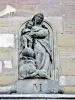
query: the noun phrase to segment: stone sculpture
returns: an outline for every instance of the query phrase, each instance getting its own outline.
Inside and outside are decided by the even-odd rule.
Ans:
[[[27,21],[25,24],[25,26],[21,31],[20,42],[20,46],[19,61],[19,74],[20,78],[19,76],[20,79],[31,78],[45,78],[50,79],[51,73],[50,75],[51,70],[52,58],[51,54],[51,50],[50,43],[48,38],[49,38],[50,31],[49,30],[46,26],[45,24],[44,26],[44,15],[41,13],[37,13],[39,14],[34,15],[32,19]]]

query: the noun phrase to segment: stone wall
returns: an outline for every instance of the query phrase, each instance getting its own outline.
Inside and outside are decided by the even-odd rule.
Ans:
[[[44,13],[45,17],[51,17],[49,16],[56,17],[62,17],[62,26],[63,30],[61,32],[57,33],[57,41],[58,53],[60,58],[58,63],[60,64],[59,69],[59,84],[64,92],[65,93],[75,93],[75,81],[74,83],[75,77],[75,29],[75,0],[9,0],[5,1],[5,0],[2,1],[0,0],[0,9],[1,11],[6,8],[7,3],[8,4],[13,7],[17,9],[17,12],[15,13],[8,14],[0,18],[0,85],[3,86],[10,84],[15,84],[17,79],[17,68],[14,66],[18,64],[15,62],[16,58],[12,55],[16,55],[17,57],[17,52],[14,51],[18,49],[19,48],[15,46],[17,43],[18,39],[17,35],[19,28],[21,24],[24,20],[25,17],[31,18],[35,13],[40,12]],[[19,18],[22,17],[23,17],[23,20]],[[59,28],[60,30],[60,26],[59,24]],[[7,41],[11,40],[10,41],[10,42]],[[11,20],[10,18],[11,16]]]

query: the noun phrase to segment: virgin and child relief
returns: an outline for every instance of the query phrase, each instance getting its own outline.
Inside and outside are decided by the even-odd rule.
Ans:
[[[50,40],[49,42],[50,38],[49,40],[50,36],[50,32],[47,26],[46,27],[46,22],[44,20],[44,15],[41,13],[37,13],[39,14],[34,15],[32,19],[27,21],[24,23],[24,27],[21,31],[20,40],[20,45],[19,60],[19,79],[32,78],[36,77],[39,78],[45,78],[50,79],[51,75],[51,70],[52,58],[51,54],[52,55],[51,49],[52,49],[50,45]]]

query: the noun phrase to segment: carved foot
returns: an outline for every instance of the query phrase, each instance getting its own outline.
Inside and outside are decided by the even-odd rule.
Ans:
[[[39,75],[40,77],[44,77],[48,79],[51,79],[49,75],[44,71],[46,70],[39,70]]]
[[[36,70],[34,73],[30,74],[30,77],[33,77],[38,75],[39,71],[40,70]]]
[[[51,79],[49,75],[43,70],[36,70],[34,73],[30,74],[30,77],[34,77],[39,76],[40,77],[44,77],[48,79]]]

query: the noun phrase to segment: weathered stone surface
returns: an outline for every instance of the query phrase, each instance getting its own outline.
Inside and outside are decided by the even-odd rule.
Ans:
[[[7,85],[14,84],[15,82],[15,75],[10,76],[12,75],[4,76],[6,75],[0,75],[0,84],[1,86],[4,85],[2,86]]]
[[[20,5],[19,3],[18,6],[16,6],[16,8],[18,11],[22,12],[22,11],[26,13],[25,11],[29,11],[31,15],[31,13],[36,11],[36,5]],[[31,12],[30,11],[31,11]]]
[[[62,34],[58,35],[58,41],[57,39],[58,45],[58,46],[71,47],[69,46],[74,47],[75,45],[75,35],[73,34]]]
[[[42,79],[27,79],[25,80],[19,80],[17,83],[17,93],[34,93],[35,94],[40,93],[38,94],[43,93],[54,93],[52,92],[56,93],[58,91],[58,87],[57,83],[52,80]]]
[[[65,6],[64,4],[63,9],[63,13],[64,11],[63,16],[64,14],[66,18],[75,18],[75,6]]]
[[[60,62],[59,73],[61,75],[75,75],[75,58],[68,58],[68,55],[66,59],[66,57],[62,58],[60,58]]]
[[[17,27],[15,26],[20,27],[20,25],[23,20],[24,19],[17,17],[19,18],[15,17],[10,18],[9,19],[8,18],[9,22],[10,27]]]
[[[0,5],[7,4],[15,4],[16,2],[16,0],[2,0],[4,1],[1,0],[0,3]]]
[[[53,6],[47,5],[46,4],[44,5],[40,6],[42,5],[38,5],[36,9],[38,10],[36,11],[40,10],[39,11],[44,13],[45,15],[49,17],[52,16],[62,16],[63,13],[62,6],[59,6],[55,5],[57,6]]]
[[[46,5],[49,4],[47,5],[52,4],[58,4],[59,2],[59,0],[46,0],[48,1],[42,0],[37,0],[39,1],[35,0],[30,0],[26,1],[20,0],[16,2],[19,4],[32,5],[33,5],[46,4]]]
[[[71,94],[75,94],[75,87],[73,86],[67,86],[63,87],[63,89],[64,93]]]
[[[0,60],[12,60],[13,56],[13,49],[9,48],[0,48]]]
[[[73,58],[75,57],[75,47],[58,47],[58,49],[60,57]]]
[[[14,34],[0,34],[0,47],[14,47]],[[9,43],[9,41],[10,41],[10,42]]]
[[[54,30],[58,33],[55,33],[55,35],[57,38],[56,34],[57,35],[63,32],[62,21],[62,17],[55,17],[57,16],[53,17],[54,16],[50,17],[46,17],[45,19],[49,21],[47,22],[50,22],[54,29],[55,28]],[[60,29],[59,27],[60,25]]]
[[[66,86],[75,86],[75,76],[60,76],[59,81],[59,85]]]
[[[25,21],[24,20],[24,17],[21,17],[21,19],[18,15],[18,17],[13,16],[15,17],[10,17],[12,18],[8,17],[10,18],[4,17],[6,18],[0,18],[0,25],[1,29],[3,26],[4,28],[15,27],[17,26],[17,28],[20,27],[21,22]]]
[[[9,69],[12,68],[12,61],[4,61],[4,67]]]
[[[9,94],[15,92],[16,90],[15,84],[10,84],[12,85],[1,86],[0,89],[0,94],[4,93],[5,94]],[[1,98],[1,100],[2,100],[2,99]]]
[[[0,27],[0,33],[3,34],[8,34],[6,33],[13,34],[17,34],[19,29],[19,26],[17,27],[16,28],[17,24],[14,28],[13,26],[7,27]],[[10,30],[9,31],[9,29],[10,29]]]
[[[65,85],[65,76],[60,76],[59,79],[59,85]]]
[[[0,5],[0,11],[4,9],[6,6],[7,5],[2,4],[4,5]]]
[[[62,0],[62,3],[68,5],[75,5],[75,0]]]
[[[0,18],[0,27],[8,27],[9,26],[9,22],[7,18],[7,21],[5,17],[5,19],[3,18],[4,19]]]
[[[63,17],[63,28],[65,33],[70,34],[75,34],[75,19],[73,18],[71,18]],[[74,8],[73,7],[73,9],[74,9]],[[68,12],[68,11],[67,10],[67,12]],[[73,10],[73,12],[74,12],[74,11]]]

